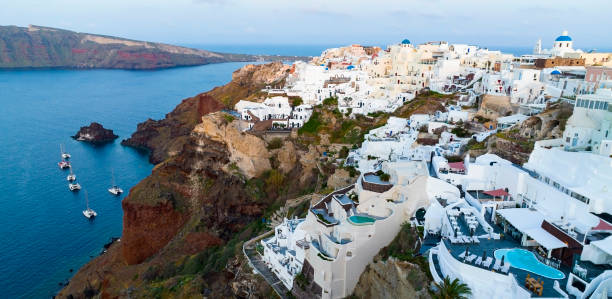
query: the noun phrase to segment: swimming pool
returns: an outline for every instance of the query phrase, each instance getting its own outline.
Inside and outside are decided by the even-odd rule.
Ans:
[[[348,220],[351,224],[356,225],[370,225],[374,223],[376,221],[373,218],[366,216],[353,215],[348,218]]]
[[[564,279],[566,274],[556,269],[546,265],[540,262],[533,253],[527,250],[516,248],[512,249],[500,249],[495,251],[494,255],[496,259],[500,259],[505,255],[504,262],[509,262],[512,267],[528,271],[541,276],[552,279]]]

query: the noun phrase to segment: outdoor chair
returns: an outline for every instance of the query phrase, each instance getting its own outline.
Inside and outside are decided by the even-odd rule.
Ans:
[[[506,273],[508,273],[510,266],[510,264],[506,263],[501,270],[501,272]]]
[[[496,258],[495,263],[493,267],[493,270],[498,271],[500,271],[501,265],[501,259],[497,259]]]
[[[486,268],[489,268],[490,267],[492,262],[493,262],[493,259],[491,257],[487,257],[487,258],[483,263],[482,265]]]
[[[469,256],[466,258],[466,261],[470,263],[475,259],[477,258],[477,256],[473,254]]]

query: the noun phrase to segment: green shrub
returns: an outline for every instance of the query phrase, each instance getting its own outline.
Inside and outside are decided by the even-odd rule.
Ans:
[[[291,100],[292,100],[291,105],[294,107],[298,106],[303,104],[303,101],[301,97],[292,97]]]
[[[338,102],[338,98],[336,97],[330,97],[323,100],[323,105],[328,106],[337,106]]]
[[[298,131],[299,134],[316,134],[319,130],[322,125],[322,123],[320,117],[320,112],[316,111],[313,111],[313,113],[309,119]]]
[[[283,144],[283,140],[280,138],[273,138],[273,139],[269,141],[268,145],[268,149],[271,150],[281,148]]]
[[[386,173],[384,173],[380,175],[380,177],[381,181],[388,182],[390,179],[390,175]]]
[[[229,114],[223,114],[224,120],[228,123],[230,123],[235,120],[235,117]]]
[[[348,156],[349,152],[349,151],[348,147],[344,146],[343,146],[339,152],[339,158],[346,158]]]

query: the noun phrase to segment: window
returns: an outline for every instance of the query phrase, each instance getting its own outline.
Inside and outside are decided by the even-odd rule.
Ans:
[[[594,105],[594,101],[589,101],[589,107],[587,108],[592,109],[593,109]]]
[[[599,109],[600,103],[602,102],[598,101],[595,101],[594,108],[595,109]]]

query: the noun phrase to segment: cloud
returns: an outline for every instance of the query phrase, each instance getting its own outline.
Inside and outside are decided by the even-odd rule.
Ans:
[[[300,11],[305,14],[316,16],[325,17],[347,17],[350,15],[347,13],[341,12],[312,7],[310,8],[302,8]]]
[[[409,17],[427,19],[434,19],[438,20],[447,18],[448,16],[446,14],[439,11],[428,11],[416,10],[397,9],[388,12],[388,15],[395,17]]]

